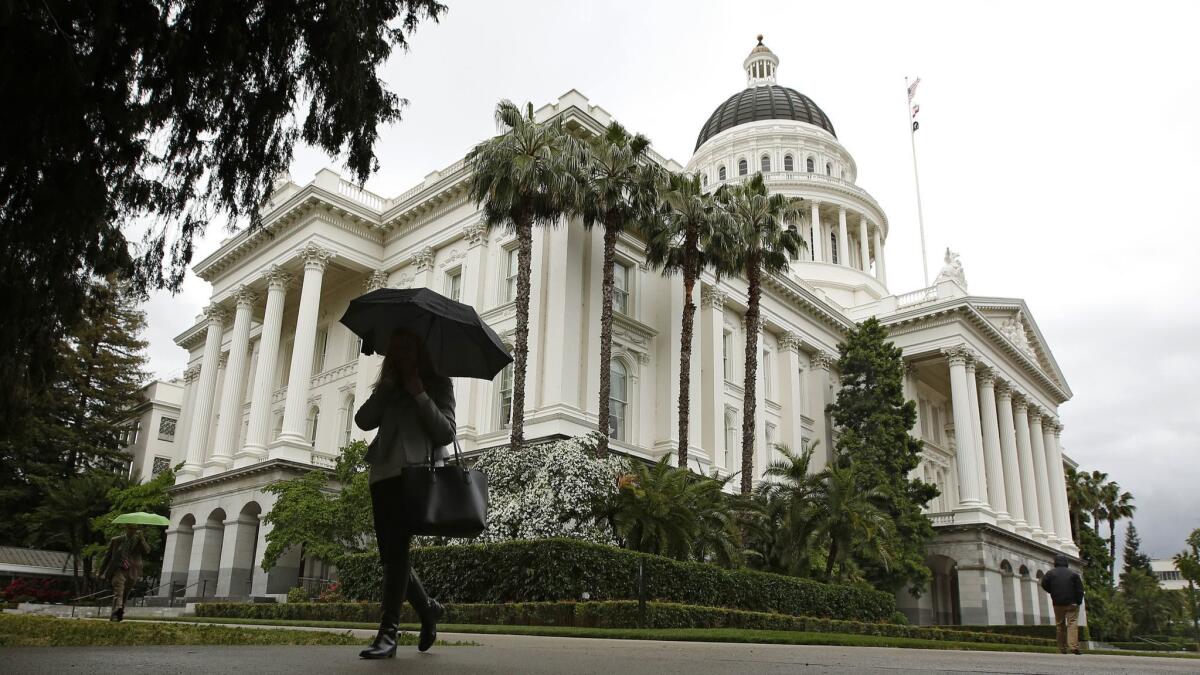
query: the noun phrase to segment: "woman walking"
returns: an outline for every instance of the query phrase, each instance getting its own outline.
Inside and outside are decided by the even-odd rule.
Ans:
[[[368,659],[390,658],[395,655],[400,606],[406,598],[422,621],[418,649],[424,653],[436,641],[436,623],[445,611],[439,602],[428,597],[419,580],[412,572],[409,559],[411,537],[403,518],[400,474],[403,468],[445,460],[444,446],[453,443],[456,431],[453,385],[450,379],[435,372],[424,344],[416,335],[398,330],[392,337],[383,363],[379,380],[372,394],[356,413],[355,422],[363,430],[380,429],[367,454],[375,530],[384,571],[381,624],[375,640],[359,656]]]

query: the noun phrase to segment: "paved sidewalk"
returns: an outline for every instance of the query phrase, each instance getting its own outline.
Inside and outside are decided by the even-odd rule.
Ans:
[[[245,675],[353,673],[507,674],[698,675],[812,673],[981,673],[1079,675],[1178,673],[1200,673],[1199,660],[1111,656],[1068,656],[1028,653],[916,650],[882,648],[669,642],[495,635],[443,634],[443,639],[478,642],[478,647],[436,647],[427,654],[419,654],[414,647],[401,648],[394,660],[371,662],[357,659],[358,647],[141,647],[16,648],[0,649],[0,669],[5,673],[44,673],[190,675],[235,673]]]

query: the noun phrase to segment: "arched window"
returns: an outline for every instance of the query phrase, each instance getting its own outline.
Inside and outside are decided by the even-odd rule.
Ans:
[[[610,406],[609,437],[618,440],[626,440],[626,409],[628,402],[628,393],[627,372],[623,364],[615,359],[610,362]]]
[[[764,174],[771,171],[771,163],[770,159],[768,155],[763,155],[761,158],[761,170]]]
[[[725,442],[724,455],[724,465],[727,470],[732,470],[731,459],[734,455],[735,450],[738,445],[736,411],[732,409],[727,408],[725,412],[724,421]]]
[[[723,165],[718,167],[718,179],[721,181],[725,181],[727,177],[726,169]]]
[[[309,436],[311,445],[315,447],[317,433],[319,422],[319,407],[314,406],[310,409],[308,418],[309,426]]]
[[[832,176],[832,164],[827,162],[825,166],[826,175]]]
[[[830,261],[834,264],[838,264],[839,260],[838,241],[835,233],[831,232],[830,235],[831,257]]]
[[[355,399],[353,395],[349,395],[347,402],[344,424],[342,431],[341,446],[344,447],[350,445],[355,409]]]
[[[789,154],[784,156],[784,171],[789,171],[789,172],[794,170],[794,164],[792,155]]]
[[[513,364],[509,363],[501,372],[498,384],[497,397],[499,427],[502,429],[508,429],[511,423],[513,406]]]
[[[748,162],[744,159],[740,159],[738,162],[738,176],[745,176],[748,172]]]
[[[701,178],[702,186],[706,186],[707,184],[707,175],[702,173]]]
[[[806,171],[811,173],[815,171],[815,163],[813,157],[808,157],[806,160]]]

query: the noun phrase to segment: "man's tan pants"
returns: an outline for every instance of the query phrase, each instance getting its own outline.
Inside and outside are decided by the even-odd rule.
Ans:
[[[127,587],[132,585],[132,579],[127,579],[125,570],[118,570],[113,573],[111,580],[113,592],[113,610],[123,609],[125,605],[125,599]]]
[[[1061,654],[1079,650],[1078,631],[1078,621],[1079,605],[1053,605],[1057,629],[1056,634],[1058,648]]]

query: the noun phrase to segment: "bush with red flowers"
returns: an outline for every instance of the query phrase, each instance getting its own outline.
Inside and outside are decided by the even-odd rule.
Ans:
[[[11,603],[32,602],[50,603],[63,601],[70,597],[71,593],[62,581],[50,578],[30,578],[16,577],[0,593],[6,601]]]

